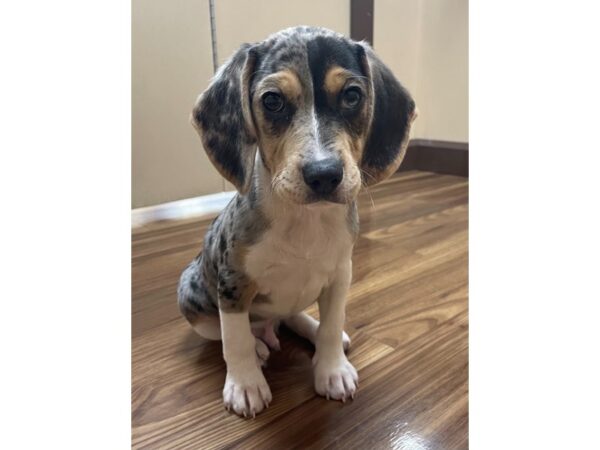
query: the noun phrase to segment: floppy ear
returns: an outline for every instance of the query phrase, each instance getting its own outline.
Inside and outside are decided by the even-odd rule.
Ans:
[[[250,98],[249,85],[256,61],[256,54],[251,45],[245,44],[219,69],[208,88],[200,96],[193,110],[192,123],[200,135],[205,149],[211,161],[218,171],[242,193],[247,192],[250,186],[257,144],[254,125],[250,109]]]
[[[398,81],[392,73],[380,60],[369,46],[363,43],[358,43],[360,57],[364,72],[368,74],[370,80],[372,104],[372,115],[369,133],[364,149],[361,164],[361,170],[364,174],[364,182],[368,185],[376,184],[389,176],[397,170],[405,155],[412,123],[417,116],[415,103],[409,93]]]

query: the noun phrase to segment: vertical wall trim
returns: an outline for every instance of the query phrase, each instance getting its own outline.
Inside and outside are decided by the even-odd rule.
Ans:
[[[217,71],[219,66],[218,60],[217,49],[216,24],[215,9],[214,0],[209,0],[209,17],[211,36],[211,48],[212,52],[213,72],[214,75]],[[225,179],[221,177],[222,190],[223,192],[227,190]]]
[[[218,66],[217,48],[216,33],[216,24],[214,8],[214,0],[209,0],[209,14],[211,34],[212,57],[213,65],[213,72],[216,73]]]
[[[421,72],[423,65],[423,6],[423,2],[419,1],[417,3],[417,30],[416,37],[417,59],[415,66],[416,76],[416,83],[415,90],[412,94],[417,106],[421,104],[425,105],[425,92],[423,88],[423,77]],[[427,136],[427,130],[426,111],[422,108],[421,111],[420,116],[413,129],[413,135],[415,138],[421,136]]]
[[[351,0],[350,9],[350,37],[355,40],[366,40],[372,46],[374,45],[373,38],[374,5],[374,0]]]

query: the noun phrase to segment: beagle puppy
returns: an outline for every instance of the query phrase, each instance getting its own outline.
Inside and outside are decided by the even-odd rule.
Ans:
[[[361,187],[376,184],[397,170],[405,154],[411,125],[416,116],[415,102],[366,42],[356,42],[327,29],[302,26],[283,30],[256,44],[245,44],[219,69],[207,90],[201,94],[193,110],[192,122],[210,159],[219,172],[237,188],[238,193],[214,221],[204,239],[203,250],[182,273],[177,293],[180,310],[196,332],[207,339],[221,340],[227,369],[223,397],[226,408],[248,418],[266,409],[273,398],[261,368],[271,351],[280,348],[274,328],[281,322],[316,346],[313,359],[315,391],[326,398],[344,401],[355,396],[359,375],[344,353],[351,341],[343,331],[346,299],[351,281],[353,245],[358,233],[357,195]],[[318,301],[320,323],[302,310]]]

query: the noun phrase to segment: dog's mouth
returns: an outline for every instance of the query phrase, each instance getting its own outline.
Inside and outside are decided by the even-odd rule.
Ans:
[[[321,195],[310,192],[298,195],[285,190],[279,192],[279,196],[288,202],[292,204],[311,207],[324,207],[336,205],[344,205],[350,203],[351,199],[340,193],[335,192],[327,195]]]
[[[345,204],[349,202],[347,198],[339,193],[335,192],[330,194],[324,195],[318,195],[312,193],[308,194],[305,204],[312,205],[343,204]]]

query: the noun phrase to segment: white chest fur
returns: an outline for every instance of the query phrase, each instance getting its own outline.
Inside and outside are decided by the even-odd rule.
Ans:
[[[323,288],[330,284],[341,263],[350,258],[352,250],[352,238],[348,230],[345,207],[335,205],[324,207],[319,206],[281,214],[273,220],[271,226],[258,243],[249,248],[245,263],[246,271],[257,284],[259,294],[268,297],[269,301],[252,303],[250,311],[265,317],[281,318],[298,313],[316,301]]]

